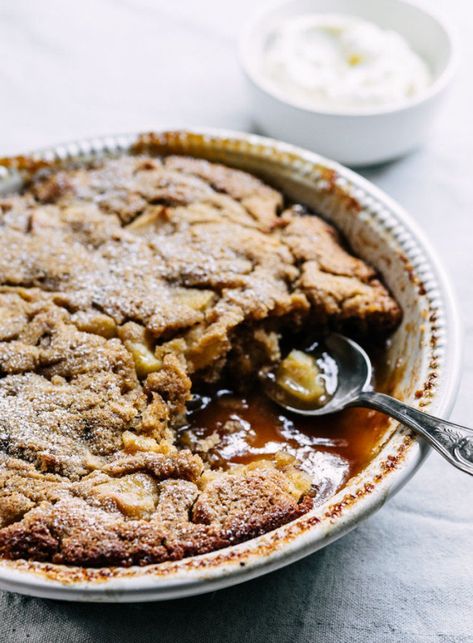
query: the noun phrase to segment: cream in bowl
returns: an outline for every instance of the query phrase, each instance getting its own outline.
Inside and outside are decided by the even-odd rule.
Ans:
[[[260,132],[310,149],[347,165],[358,166],[384,162],[402,156],[428,139],[433,121],[448,87],[455,66],[453,43],[448,28],[428,10],[402,0],[290,0],[266,10],[249,23],[240,40],[240,60],[248,82],[250,105],[255,125]]]
[[[374,23],[352,16],[340,14],[309,14],[286,19],[269,34],[261,60],[261,72],[277,93],[298,103],[301,107],[334,111],[361,111],[401,105],[412,99],[421,95],[431,82],[431,73],[426,63],[399,33],[381,28]]]

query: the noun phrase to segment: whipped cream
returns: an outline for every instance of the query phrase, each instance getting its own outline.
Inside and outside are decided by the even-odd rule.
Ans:
[[[313,14],[286,19],[269,34],[263,50],[261,72],[276,92],[295,103],[305,107],[330,111],[368,111],[403,104],[421,94],[430,84],[432,80],[429,68],[419,55],[412,50],[406,40],[397,32],[385,30],[370,22],[352,16],[335,14]]]

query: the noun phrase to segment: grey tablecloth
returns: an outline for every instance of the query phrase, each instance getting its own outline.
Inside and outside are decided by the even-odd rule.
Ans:
[[[342,540],[291,567],[246,584],[205,596],[163,604],[125,606],[69,604],[0,593],[0,640],[9,642],[92,641],[240,641],[283,642],[296,641],[351,642],[441,641],[459,643],[473,640],[473,480],[452,469],[434,454],[416,477],[389,505]],[[182,124],[206,125],[248,130],[253,128],[235,55],[235,37],[256,1],[244,0],[228,4],[217,0],[183,0],[173,3],[162,0],[85,0],[76,3],[53,0],[0,0],[0,155],[82,136]],[[462,65],[454,92],[426,147],[400,162],[365,171],[365,175],[398,199],[420,223],[440,253],[456,287],[466,331],[464,374],[453,418],[473,425],[473,321],[473,199],[472,36],[473,4],[468,0],[430,1],[446,11],[461,34]]]

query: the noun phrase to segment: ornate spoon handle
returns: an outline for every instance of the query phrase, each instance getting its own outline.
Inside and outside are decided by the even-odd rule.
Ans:
[[[380,411],[394,418],[406,426],[423,436],[427,441],[431,445],[453,465],[468,474],[473,475],[473,430],[432,416],[410,407],[394,398],[378,392],[365,391],[350,405],[368,407]]]

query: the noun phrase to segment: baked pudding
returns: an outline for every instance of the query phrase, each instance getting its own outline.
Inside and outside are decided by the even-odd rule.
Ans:
[[[372,411],[356,410],[318,426],[283,416],[258,394],[256,376],[260,368],[280,362],[287,342],[335,327],[364,336],[385,338],[399,325],[401,311],[372,268],[348,252],[335,229],[300,205],[288,204],[281,193],[243,171],[191,157],[136,154],[94,162],[83,168],[40,172],[21,192],[0,200],[0,555],[5,557],[87,566],[150,564],[200,554],[253,538],[302,515],[355,472],[362,453],[351,468],[336,449],[349,439],[350,426],[365,427],[369,434],[382,429]]]

